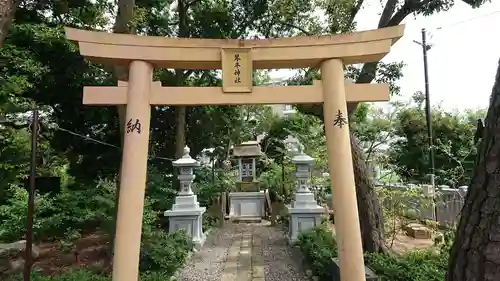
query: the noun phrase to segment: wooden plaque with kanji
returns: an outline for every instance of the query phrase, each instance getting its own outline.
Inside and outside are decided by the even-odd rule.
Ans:
[[[241,48],[227,49],[223,48],[221,51],[222,67],[222,75],[223,91],[229,93],[239,93],[252,92],[252,72],[253,68],[252,65],[251,48]]]

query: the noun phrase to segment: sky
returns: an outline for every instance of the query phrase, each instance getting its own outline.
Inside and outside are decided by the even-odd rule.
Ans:
[[[404,37],[393,46],[389,55],[384,58],[383,62],[402,61],[406,64],[403,70],[404,77],[397,82],[402,91],[400,99],[409,100],[415,91],[424,91],[424,76],[422,56],[422,48],[412,40],[421,41],[421,28],[427,28],[427,42],[433,46],[428,52],[430,99],[432,105],[440,105],[447,110],[457,110],[487,108],[496,70],[500,56],[500,36],[497,31],[500,26],[500,1],[494,0],[490,3],[484,4],[481,8],[473,9],[461,1],[457,0],[455,6],[448,11],[426,17],[407,17],[405,21],[406,26]],[[377,10],[381,11],[380,1],[371,1],[373,6],[365,6],[356,19],[358,23],[358,30],[368,30],[377,27],[379,16]],[[271,71],[272,78],[293,76],[293,72],[288,70]]]

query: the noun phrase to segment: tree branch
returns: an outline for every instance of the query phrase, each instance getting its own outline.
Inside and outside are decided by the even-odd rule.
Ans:
[[[307,36],[311,36],[314,35],[310,32],[302,28],[292,24],[286,22],[280,21],[278,24],[298,30],[303,33]]]
[[[398,0],[388,0],[385,7],[384,7],[383,11],[379,20],[378,27],[381,28],[381,26],[385,26],[389,21],[394,13]]]
[[[434,0],[423,0],[418,2],[414,1],[406,1],[404,5],[399,9],[385,25],[379,28],[395,26],[400,24],[407,16],[413,13],[418,11],[428,4]]]
[[[398,0],[388,0],[388,1],[380,18],[378,28],[382,28],[394,26],[399,25],[406,17],[412,13],[416,12],[421,9],[426,5],[430,3],[432,0],[409,1],[405,1],[405,3],[399,10],[394,13],[395,7]],[[376,73],[378,66],[378,62],[373,62],[369,63],[364,64],[356,81],[356,83],[371,83],[376,77]],[[348,114],[352,114],[357,107],[358,103],[349,103],[348,106]]]
[[[199,81],[203,82],[206,78],[207,80],[209,73],[210,75],[210,70],[204,70],[199,80]]]
[[[349,21],[351,24],[353,23],[355,18],[357,14],[361,8],[364,2],[364,0],[358,0],[357,4],[353,6],[350,12]]]

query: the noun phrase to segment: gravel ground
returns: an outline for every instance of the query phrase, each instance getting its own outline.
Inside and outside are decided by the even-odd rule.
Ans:
[[[178,281],[220,281],[224,267],[224,263],[229,249],[233,242],[239,235],[236,229],[236,225],[228,223],[222,228],[213,230],[209,235],[203,247],[192,256],[177,278]]]
[[[283,230],[278,227],[262,226],[256,229],[256,234],[262,236],[262,246],[264,254],[265,273],[266,281],[305,281],[309,280],[306,275],[301,263],[301,256],[300,252],[297,248],[293,248],[289,246]]]
[[[229,249],[234,241],[241,238],[241,233],[253,233],[254,239],[260,238],[262,242],[263,256],[263,262],[265,266],[265,281],[308,281],[301,264],[300,254],[298,250],[289,246],[285,237],[284,231],[278,227],[272,227],[266,222],[259,225],[253,224],[234,224],[227,221],[224,227],[216,230],[210,234],[202,249],[194,254],[192,258],[183,269],[177,279],[180,281],[220,281]]]

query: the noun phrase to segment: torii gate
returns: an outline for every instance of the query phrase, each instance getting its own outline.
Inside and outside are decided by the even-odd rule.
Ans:
[[[365,273],[347,117],[347,102],[376,101],[388,101],[388,85],[346,83],[344,79],[344,65],[378,61],[388,54],[392,45],[403,36],[404,25],[381,29],[331,36],[303,37],[258,40],[194,39],[154,37],[104,33],[65,28],[69,40],[78,41],[81,55],[94,62],[110,65],[129,65],[129,83],[121,83],[116,87],[84,87],[83,103],[89,105],[127,105],[120,191],[113,264],[113,281],[137,281],[146,177],[151,105],[226,105],[249,104],[290,104],[323,103],[324,118],[333,200],[335,207],[336,232],[339,248],[340,272],[342,281],[365,281]],[[153,68],[198,69],[222,69],[223,87],[161,87],[158,82],[153,82]],[[252,69],[303,68],[321,66],[322,81],[316,81],[310,86],[252,86]]]

